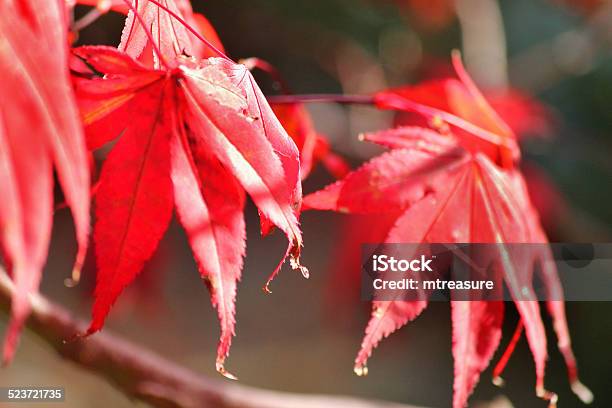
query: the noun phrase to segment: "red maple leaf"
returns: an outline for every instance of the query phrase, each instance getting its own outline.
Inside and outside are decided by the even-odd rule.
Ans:
[[[63,1],[56,0],[42,1],[5,0],[1,2],[0,35],[3,44],[0,49],[0,138],[0,243],[16,290],[12,300],[11,318],[4,346],[3,357],[6,363],[12,358],[21,329],[30,309],[28,296],[37,292],[43,267],[46,260],[53,216],[53,169],[57,171],[67,204],[71,209],[75,222],[77,239],[79,247],[74,272],[79,271],[86,253],[89,228],[89,176],[88,159],[77,111],[70,86],[67,59],[66,14]]]
[[[99,190],[96,194],[94,240],[97,255],[98,273],[92,321],[87,334],[100,330],[112,305],[125,286],[132,281],[155,250],[168,225],[174,207],[186,232],[202,277],[206,280],[221,323],[221,335],[217,359],[217,371],[231,377],[223,367],[234,332],[236,284],[240,277],[245,245],[243,209],[246,190],[263,216],[287,234],[292,267],[307,275],[307,270],[298,264],[302,239],[296,215],[302,202],[298,151],[276,118],[250,73],[244,66],[233,62],[226,57],[199,60],[179,55],[157,54],[162,70],[148,68],[121,51],[107,47],[82,47],[74,50],[75,54],[101,76],[75,73],[74,81],[89,147],[94,149],[119,136],[101,171]],[[181,46],[181,37],[172,37]],[[159,52],[157,44],[152,43],[155,53]]]
[[[462,67],[457,55],[453,60],[460,80],[451,79],[381,92],[373,97],[379,108],[416,112],[426,118],[430,127],[408,126],[362,135],[363,139],[389,147],[391,151],[376,157],[343,179],[304,198],[304,207],[355,214],[398,213],[395,223],[386,235],[385,242],[430,243],[496,243],[503,253],[505,243],[547,243],[537,214],[530,202],[522,175],[515,166],[519,153],[514,134],[485,100]],[[500,341],[504,309],[503,302],[471,301],[452,301],[453,349],[455,372],[453,406],[459,408],[465,405],[482,372],[488,365]],[[355,362],[355,371],[359,374],[367,373],[366,362],[379,341],[417,317],[427,305],[426,301],[396,301],[374,301],[372,314],[362,345]],[[547,355],[546,337],[537,301],[516,300],[516,305],[526,329],[527,338],[536,363],[536,389],[539,396],[553,400],[557,397],[544,389],[544,372]],[[540,262],[545,284],[550,291],[560,291],[556,270],[549,267],[550,252],[545,249],[534,252],[520,263],[498,265],[515,300],[520,298],[524,285],[532,292],[530,281],[524,273]],[[578,379],[562,301],[549,301],[548,305],[559,340],[559,346],[567,362],[573,390],[585,391]],[[589,400],[589,394],[584,392],[582,397]]]
[[[337,308],[338,296],[344,297],[346,301],[358,298],[360,280],[356,278],[361,266],[361,260],[358,254],[363,243],[370,242],[379,242],[384,239],[389,228],[386,224],[394,221],[398,216],[385,214],[383,219],[381,214],[365,215],[351,215],[343,222],[339,252],[328,269],[333,272],[329,292],[332,303]],[[486,100],[520,140],[530,137],[548,137],[552,135],[555,121],[551,110],[544,104],[525,92],[514,89],[492,90],[485,93]],[[566,200],[544,173],[529,162],[522,162],[521,167],[526,180],[531,200],[540,216],[546,231],[553,231],[558,219],[562,218],[567,211]],[[457,79],[448,77],[453,71],[452,65],[436,59],[434,66],[437,72],[434,80],[430,80],[418,86],[405,86],[398,89],[413,100],[440,107],[448,96],[437,99],[423,97],[433,94],[447,94],[446,87],[452,88],[457,86]],[[413,112],[397,111],[392,124],[397,127],[418,125],[428,126],[432,121]]]
[[[178,9],[179,14],[199,35],[207,40],[220,52],[224,52],[224,47],[215,29],[204,15],[193,11],[189,0],[179,0],[174,4],[168,5],[174,10]],[[164,297],[161,291],[163,284],[159,282],[164,278],[159,268],[148,268],[155,273],[149,273],[139,279],[135,284],[132,292],[135,296],[132,300],[136,302],[144,303],[147,308],[151,309],[163,307],[158,300]],[[130,9],[125,0],[77,0],[76,3],[84,5],[95,6],[99,13],[105,13],[111,10],[126,15],[130,14]],[[180,23],[174,22],[180,26],[180,41],[186,41],[190,49],[196,49],[196,58],[201,59],[217,55],[213,49],[206,46],[193,33],[186,33]],[[135,7],[148,10],[149,22],[144,24],[149,27],[153,24],[164,24],[172,30],[173,22],[162,15],[167,13],[163,12],[157,17],[155,4],[140,0],[131,3]],[[137,59],[146,66],[154,67],[154,49],[148,42]],[[73,71],[80,71],[86,74],[90,74],[90,69],[79,59],[73,56],[71,63]],[[137,21],[132,20],[131,27],[140,28]],[[148,41],[144,32],[140,31],[145,37],[139,41]],[[172,53],[171,58],[176,57],[176,53]],[[159,47],[160,39],[155,43]]]

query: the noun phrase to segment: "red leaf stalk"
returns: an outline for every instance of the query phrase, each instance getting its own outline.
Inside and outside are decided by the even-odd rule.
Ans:
[[[515,349],[517,344],[521,337],[524,328],[523,321],[519,319],[519,322],[509,343],[507,347],[499,361],[493,370],[493,383],[498,386],[503,386],[504,382],[503,378],[501,376],[509,360]]]

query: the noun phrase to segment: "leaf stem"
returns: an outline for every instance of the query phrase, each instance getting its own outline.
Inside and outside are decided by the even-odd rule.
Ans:
[[[269,103],[280,104],[311,103],[328,103],[351,104],[374,105],[374,97],[367,95],[353,95],[331,94],[304,94],[300,95],[280,95],[268,96],[267,99]]]
[[[398,95],[386,95],[383,103],[382,99],[375,96],[363,95],[321,94],[305,94],[301,95],[280,95],[268,96],[267,99],[270,104],[318,103],[328,103],[351,104],[370,105],[382,109],[401,111],[411,111],[429,118],[439,118],[448,123],[464,130],[474,136],[478,138],[507,150],[501,150],[502,157],[510,156],[510,158],[504,166],[512,166],[513,158],[512,156],[513,152],[518,152],[518,148],[514,139],[504,137],[482,128],[451,113],[416,102]]]
[[[493,383],[499,386],[503,385],[503,379],[502,381],[501,376],[510,358],[514,351],[517,344],[521,337],[524,328],[523,321],[519,319],[519,322],[509,343],[507,347],[499,361],[496,365],[493,370]]]

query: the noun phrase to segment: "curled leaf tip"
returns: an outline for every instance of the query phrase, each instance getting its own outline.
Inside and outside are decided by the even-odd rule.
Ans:
[[[77,283],[80,281],[82,268],[82,264],[83,263],[79,262],[74,267],[71,274],[71,277],[74,282]]]
[[[74,286],[80,282],[81,274],[85,260],[87,252],[87,245],[79,245],[78,253],[77,253],[75,262],[72,269],[71,276],[71,281],[72,286],[66,285],[66,286],[70,287]],[[66,284],[66,280],[65,283]]]
[[[68,278],[65,278],[63,282],[65,287],[70,288],[76,287],[78,285],[79,281],[79,279],[75,279],[74,274],[72,274],[74,275]]]
[[[222,375],[226,378],[232,380],[238,380],[238,378],[234,375],[225,369],[224,364],[224,360],[221,359],[216,361],[216,369],[218,373]]]
[[[354,371],[356,375],[362,377],[368,375],[368,367],[365,365],[357,365],[354,367]]]
[[[270,281],[266,282],[266,283],[262,289],[266,294],[271,294],[272,292],[269,288]]]
[[[305,279],[309,279],[309,269],[300,264],[300,246],[294,243],[294,244],[290,252],[290,265],[293,270],[299,270]]]
[[[495,386],[500,387],[506,386],[505,385],[505,381],[502,377],[498,376],[494,376],[496,377],[493,377],[492,382]]]
[[[536,386],[536,395],[540,398],[549,402],[548,408],[557,408],[558,399],[558,395],[555,393],[547,390],[543,387],[542,386],[538,386],[537,388]]]
[[[573,392],[583,403],[587,404],[591,404],[594,400],[594,396],[591,390],[586,386],[578,380],[576,380],[571,383],[571,388]]]
[[[298,268],[302,275],[305,279],[309,279],[309,272],[308,268],[305,267],[300,264],[299,261],[294,261],[293,259],[290,261],[292,269],[296,270]]]

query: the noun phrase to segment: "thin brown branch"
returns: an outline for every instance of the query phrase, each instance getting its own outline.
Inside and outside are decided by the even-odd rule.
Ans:
[[[329,103],[348,104],[371,105],[375,104],[372,96],[368,95],[355,95],[333,94],[302,94],[300,95],[275,95],[266,97],[269,103],[274,104],[284,104],[307,103]]]
[[[31,297],[32,313],[26,325],[64,358],[105,378],[128,396],[144,401],[156,407],[207,408],[316,408],[325,407],[348,408],[416,408],[405,405],[343,397],[316,395],[303,395],[264,390],[246,386],[220,379],[211,379],[189,370],[150,351],[141,346],[117,337],[106,330],[87,339],[69,342],[64,341],[87,328],[86,322],[77,320],[65,309],[39,295],[35,295]],[[8,311],[13,288],[12,280],[0,268],[0,306]]]

